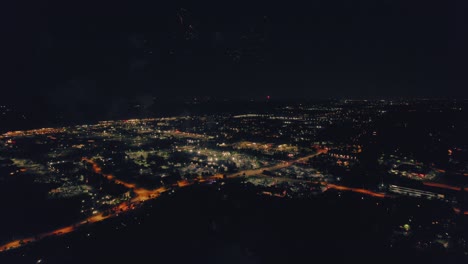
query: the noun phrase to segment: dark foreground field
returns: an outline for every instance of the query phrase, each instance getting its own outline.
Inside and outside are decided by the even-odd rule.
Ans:
[[[394,223],[405,217],[405,211],[393,209],[393,213],[387,209],[395,201],[385,201],[353,194],[343,194],[339,196],[332,191],[312,199],[302,200],[260,196],[252,189],[247,189],[238,182],[224,185],[193,186],[175,193],[147,203],[144,207],[133,212],[86,227],[79,231],[61,237],[47,238],[39,242],[13,251],[0,254],[0,263],[76,263],[314,263],[411,263],[458,263],[462,258],[454,253],[448,253],[436,246],[429,250],[419,251],[406,246],[406,241],[396,241],[391,239],[394,228]]]

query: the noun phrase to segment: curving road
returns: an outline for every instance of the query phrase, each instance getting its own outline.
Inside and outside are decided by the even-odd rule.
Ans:
[[[112,213],[105,215],[101,213],[91,216],[79,222],[48,232],[40,234],[36,236],[11,241],[0,246],[0,252],[17,248],[29,243],[35,242],[45,237],[63,235],[74,231],[79,227],[89,224],[102,221],[112,217],[116,217],[119,213],[135,209],[137,205],[147,200],[157,198],[168,189],[164,187],[162,187],[155,189],[147,189],[139,187],[134,183],[126,182],[116,178],[114,175],[102,173],[102,168],[94,161],[88,158],[84,157],[83,160],[91,164],[94,172],[103,176],[108,180],[124,186],[133,190],[136,195],[129,201],[124,202],[116,206],[112,209]],[[316,153],[302,157],[292,161],[286,162],[271,166],[252,170],[246,170],[227,175],[227,178],[246,177],[262,174],[264,170],[275,170],[285,168],[297,163],[301,163],[306,161],[310,158],[328,152],[324,149],[320,149]],[[368,190],[348,187],[332,184],[328,184],[326,188],[347,191],[351,191],[373,196],[376,197],[383,198],[385,195],[381,193],[376,193]],[[175,186],[181,188],[192,185],[197,182],[203,182],[209,179],[219,179],[224,177],[220,174],[219,174],[205,178],[200,178],[190,181],[179,181]]]

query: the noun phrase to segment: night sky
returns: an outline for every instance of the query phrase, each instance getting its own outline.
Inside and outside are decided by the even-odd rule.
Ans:
[[[3,100],[42,101],[48,104],[71,105],[78,102],[96,104],[136,98],[143,101],[153,97],[168,100],[198,97],[245,99],[265,97],[270,94],[273,99],[309,99],[355,97],[464,97],[468,96],[467,53],[468,36],[467,1],[412,1],[370,0],[360,1],[340,0],[312,1],[304,3],[284,1],[192,1],[187,3],[172,1],[131,1],[127,3],[111,1],[39,1],[2,3],[2,59],[5,76],[1,81]]]

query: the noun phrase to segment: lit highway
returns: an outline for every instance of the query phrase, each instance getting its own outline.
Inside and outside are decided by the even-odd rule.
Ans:
[[[137,205],[147,200],[157,198],[164,192],[168,190],[164,187],[162,187],[152,190],[138,187],[133,183],[129,183],[116,178],[114,175],[102,173],[102,168],[94,161],[85,157],[82,160],[87,162],[92,165],[92,168],[95,173],[101,175],[108,180],[124,186],[133,190],[136,195],[129,201],[124,202],[116,206],[112,209],[112,213],[105,215],[101,213],[91,216],[81,221],[65,227],[61,227],[55,230],[37,235],[37,236],[20,239],[8,242],[0,246],[0,251],[4,251],[20,247],[25,244],[37,241],[45,237],[63,235],[74,231],[79,227],[88,224],[102,221],[108,218],[114,217],[123,212],[137,208]],[[251,176],[261,174],[265,170],[274,170],[284,168],[292,165],[298,162],[303,162],[312,157],[326,152],[326,150],[319,150],[317,153],[302,157],[290,162],[284,162],[277,165],[262,168],[254,170],[245,170],[226,176],[229,178],[233,178],[243,176]],[[179,181],[175,187],[183,188],[192,185],[197,182],[203,182],[207,179],[222,179],[221,173],[210,177],[197,179],[190,181]]]
[[[37,235],[37,236],[20,239],[12,241],[0,246],[0,251],[4,251],[20,247],[25,244],[37,241],[45,237],[63,235],[75,231],[78,227],[92,223],[99,222],[109,218],[114,217],[123,212],[137,208],[137,205],[147,200],[157,198],[168,189],[163,187],[152,190],[138,187],[134,183],[130,183],[117,179],[113,174],[103,174],[100,166],[95,162],[87,157],[82,159],[90,164],[94,172],[103,176],[108,180],[126,187],[133,190],[136,195],[129,201],[124,202],[114,207],[111,211],[112,213],[105,215],[101,213],[91,216],[81,221],[71,225],[59,228],[55,230]],[[320,149],[316,153],[302,157],[292,161],[285,161],[275,165],[251,170],[245,170],[227,175],[227,178],[231,178],[255,176],[268,176],[262,175],[264,170],[272,171],[285,168],[291,166],[296,163],[302,163],[313,157],[327,152],[327,149]],[[378,198],[385,198],[386,194],[365,189],[349,187],[325,182],[319,182],[327,187],[325,189],[333,189],[341,191],[346,191],[353,192]],[[210,177],[200,178],[190,181],[186,180],[180,181],[173,186],[181,188],[190,186],[197,182],[201,183],[211,179],[222,179],[224,175],[217,174]],[[436,187],[447,188],[452,186],[438,186],[428,183],[427,185]],[[459,209],[455,208],[455,213],[460,213]],[[468,214],[468,212],[463,212],[464,214]],[[294,180],[292,179],[284,179],[287,180]]]
[[[113,213],[105,215],[101,213],[91,216],[77,223],[35,236],[12,241],[0,246],[0,251],[10,250],[21,246],[28,243],[34,242],[48,236],[57,236],[66,234],[74,231],[79,227],[88,224],[102,221],[108,218],[117,216],[120,213],[137,208],[136,205],[149,199],[154,199],[159,197],[164,192],[168,190],[164,187],[161,187],[153,190],[137,187],[135,183],[130,183],[117,179],[113,174],[102,174],[102,168],[95,162],[88,158],[84,157],[83,160],[91,164],[94,172],[101,175],[109,180],[133,190],[136,196],[129,201],[120,204],[116,206],[111,210]],[[258,175],[262,174],[264,170],[276,170],[288,167],[296,163],[302,163],[313,157],[328,152],[324,149],[320,149],[316,153],[299,158],[293,161],[283,162],[277,165],[251,170],[246,170],[227,175],[227,178],[246,177]],[[377,193],[369,190],[349,187],[332,184],[327,184],[327,189],[333,189],[345,191],[350,191],[381,198],[386,196],[382,193]],[[218,174],[204,179],[202,178],[191,181],[179,181],[175,186],[181,188],[192,185],[197,182],[203,182],[207,179],[218,179],[222,178],[222,174]]]
[[[153,199],[159,197],[161,193],[165,192],[167,188],[161,187],[156,189],[150,190],[142,188],[136,188],[136,184],[129,183],[116,179],[114,175],[110,174],[102,174],[102,169],[93,161],[87,158],[82,159],[91,164],[94,172],[101,175],[110,181],[114,181],[115,183],[123,185],[134,190],[136,196],[127,202],[124,202],[116,206],[110,211],[114,212],[105,216],[104,213],[99,213],[74,224],[56,229],[52,231],[40,234],[36,236],[12,241],[0,246],[0,251],[10,250],[21,246],[28,243],[34,242],[48,236],[57,236],[66,234],[75,231],[79,227],[88,224],[102,221],[108,218],[117,216],[119,213],[134,209],[135,209],[137,204],[149,199]]]
[[[301,163],[311,158],[327,152],[328,151],[324,149],[320,149],[316,153],[306,156],[297,159],[293,161],[283,162],[279,164],[273,166],[260,168],[259,169],[247,170],[242,171],[228,175],[227,178],[233,178],[243,176],[247,176],[245,177],[252,176],[262,174],[264,170],[276,170],[288,167],[294,164],[295,163]]]

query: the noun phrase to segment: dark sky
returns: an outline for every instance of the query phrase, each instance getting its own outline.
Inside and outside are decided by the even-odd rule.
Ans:
[[[2,3],[2,61],[5,67],[1,85],[4,100],[42,100],[47,103],[68,105],[77,102],[94,103],[153,97],[167,99],[209,96],[216,98],[261,98],[270,94],[274,99],[282,98],[291,99],[341,97],[396,97],[400,96],[467,97],[467,61],[468,33],[466,1],[319,0],[296,3],[288,1],[199,1],[184,2],[144,1],[39,1]]]

